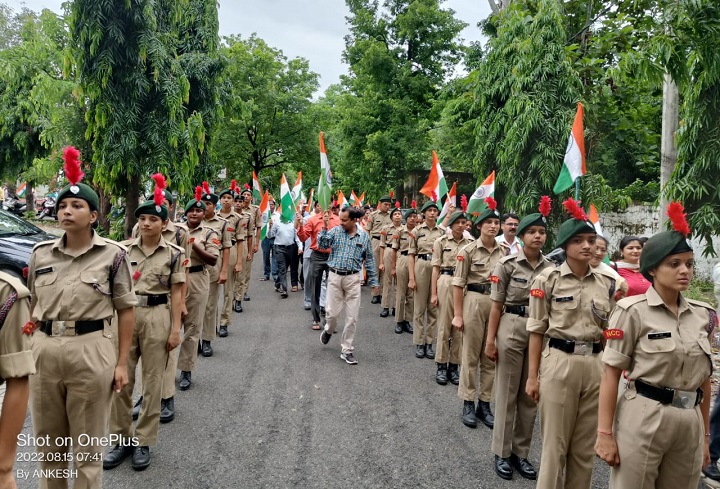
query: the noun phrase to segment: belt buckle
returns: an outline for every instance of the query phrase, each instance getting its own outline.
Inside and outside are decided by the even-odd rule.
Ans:
[[[52,322],[52,336],[74,336],[75,334],[74,321],[58,320]],[[73,325],[71,326],[67,323],[72,323]]]
[[[676,390],[675,389],[672,400],[671,405],[678,408],[689,409],[694,408],[696,403],[697,397],[697,392],[693,392]]]
[[[138,301],[137,307],[147,307],[148,305],[148,300],[149,298],[150,297],[141,295],[137,297]]]
[[[573,353],[577,355],[587,356],[592,355],[592,345],[590,342],[582,341],[576,341],[575,344]]]

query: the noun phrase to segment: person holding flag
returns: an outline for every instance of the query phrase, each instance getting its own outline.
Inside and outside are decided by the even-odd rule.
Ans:
[[[385,227],[392,225],[392,220],[389,212],[392,201],[392,195],[385,195],[380,198],[377,210],[370,213],[365,230],[371,237],[372,241],[373,257],[375,263],[380,265],[380,254],[381,232]],[[372,304],[380,304],[382,299],[383,304],[382,308],[389,308],[389,298],[381,298],[381,290],[378,288],[373,290]],[[381,270],[378,280],[382,280],[383,273]]]
[[[275,291],[280,293],[282,298],[288,298],[287,279],[287,268],[291,266],[291,285],[293,291],[297,291],[298,283],[298,251],[303,247],[298,237],[293,221],[295,207],[289,187],[283,173],[281,180],[281,203],[282,209],[279,222],[268,221],[268,236],[275,239],[274,250],[277,255],[278,267],[278,277],[275,282]]]

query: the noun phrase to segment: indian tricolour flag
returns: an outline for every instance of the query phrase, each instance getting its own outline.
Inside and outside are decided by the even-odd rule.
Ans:
[[[349,201],[350,205],[357,207],[358,207],[361,205],[359,201],[359,199],[353,189],[351,192],[351,195]]]
[[[427,196],[435,202],[440,202],[443,197],[448,193],[448,189],[436,152],[432,151],[432,166],[428,180],[419,192]]]
[[[324,133],[320,132],[319,136],[320,152],[320,160],[321,168],[317,195],[318,201],[323,211],[329,211],[330,207],[332,188],[332,173],[330,167],[324,142]]]
[[[456,182],[455,182],[449,192],[444,204],[441,212],[438,218],[438,223],[448,214],[451,205],[457,208],[456,194],[457,192],[456,186]]]
[[[256,202],[260,201],[263,195],[262,192],[260,185],[259,180],[254,170],[252,176],[252,181],[253,185],[252,192],[253,200]]]
[[[270,212],[269,201],[269,195],[267,189],[262,197],[260,204],[259,209],[261,216],[264,216],[264,224],[261,229],[260,240],[264,240],[269,232],[271,216]]]
[[[302,174],[301,170],[298,174],[295,184],[291,191],[291,196],[296,207],[298,205],[302,197]]]
[[[590,205],[588,217],[589,220],[593,225],[598,235],[602,235],[603,233],[602,227],[600,223],[598,211],[592,202]]]
[[[292,222],[294,218],[295,209],[290,189],[284,174],[282,174],[281,179],[280,195],[281,209],[281,220],[284,222]]]
[[[337,195],[337,199],[339,208],[342,209],[347,206],[348,206],[348,202],[346,198],[341,190],[338,190]]]
[[[483,212],[487,206],[485,199],[493,195],[495,190],[495,171],[493,171],[481,184],[475,191],[469,199],[467,213],[470,214],[479,214]]]
[[[25,182],[16,188],[16,196],[19,198],[23,197],[25,195],[26,189],[26,184]]]
[[[562,169],[553,189],[554,193],[558,194],[572,186],[576,179],[586,174],[586,166],[583,123],[584,110],[582,104],[578,103],[577,111],[568,143]]]

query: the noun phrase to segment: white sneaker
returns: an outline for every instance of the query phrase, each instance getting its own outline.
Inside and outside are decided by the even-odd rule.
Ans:
[[[353,352],[349,352],[345,353],[341,353],[340,358],[346,361],[347,364],[354,365],[358,364],[357,360],[354,356]]]

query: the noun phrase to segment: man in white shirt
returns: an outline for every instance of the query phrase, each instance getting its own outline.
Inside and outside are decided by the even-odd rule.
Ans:
[[[298,283],[298,261],[303,245],[297,235],[293,221],[284,222],[280,215],[276,213],[271,217],[271,221],[268,236],[275,239],[273,251],[277,255],[278,270],[278,274],[275,284],[275,290],[281,294],[281,298],[287,298],[287,271],[290,269],[292,291],[297,291]]]
[[[506,255],[511,255],[519,252],[520,248],[522,247],[522,243],[516,238],[519,222],[519,218],[517,214],[513,213],[504,213],[501,218],[501,225],[502,235],[497,236],[495,239],[506,251]]]

